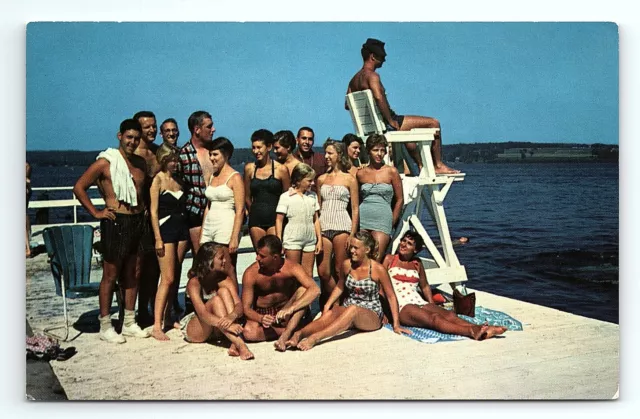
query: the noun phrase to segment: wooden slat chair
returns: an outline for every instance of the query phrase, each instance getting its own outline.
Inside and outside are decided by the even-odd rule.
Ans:
[[[403,174],[405,161],[415,177],[403,179],[403,187],[408,188],[410,184],[417,188],[414,200],[405,203],[400,224],[392,235],[390,252],[395,252],[402,236],[408,229],[413,229],[421,235],[427,248],[433,259],[421,258],[431,285],[449,283],[452,288],[456,287],[465,295],[466,290],[462,282],[467,280],[466,270],[459,262],[454,250],[444,210],[443,202],[453,182],[464,180],[464,174],[446,175],[436,175],[431,153],[431,145],[439,128],[423,128],[406,131],[388,131],[370,90],[349,93],[346,97],[356,134],[365,141],[370,134],[383,134],[392,148],[393,164]],[[442,249],[441,253],[420,221],[419,214],[425,206],[437,227]],[[417,169],[403,144],[407,142],[414,142],[418,144],[423,164],[422,170],[418,173]]]

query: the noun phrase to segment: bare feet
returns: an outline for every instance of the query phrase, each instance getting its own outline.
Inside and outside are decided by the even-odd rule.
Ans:
[[[304,339],[297,345],[298,349],[302,350],[303,351],[307,351],[313,348],[317,342],[315,338],[309,337]]]
[[[498,335],[502,334],[508,330],[506,327],[500,326],[489,326],[486,322],[480,326],[473,326],[472,329],[473,330],[471,338],[475,340],[483,340],[491,338]]]
[[[154,338],[159,341],[169,341],[170,339],[163,331],[162,329],[158,329],[154,327],[152,330],[151,335]]]
[[[245,360],[249,360],[254,359],[254,354],[249,350],[245,343],[238,347],[239,355],[240,355],[240,359]]]
[[[281,336],[274,344],[275,349],[278,351],[283,352],[291,346],[289,344],[290,340],[286,340],[286,342]]]
[[[173,327],[175,329],[176,329],[180,330],[181,328],[181,326],[179,322],[174,322]]]
[[[292,347],[297,347],[297,346],[300,341],[301,335],[299,331],[293,334],[290,339],[285,342],[285,345],[287,348]]]
[[[488,326],[488,330],[487,330],[485,335],[484,338],[487,339],[491,338],[495,336],[500,335],[507,331],[507,327],[497,326]]]
[[[481,340],[485,338],[484,335],[486,334],[489,327],[486,323],[482,325],[476,325],[472,326],[472,330],[471,335],[469,337],[475,340]]]
[[[236,357],[240,356],[240,354],[235,344],[231,344],[230,348],[228,350],[228,355],[232,357]]]
[[[434,166],[435,172],[437,174],[455,174],[460,173],[460,170],[456,170],[449,167],[442,163],[439,165]]]

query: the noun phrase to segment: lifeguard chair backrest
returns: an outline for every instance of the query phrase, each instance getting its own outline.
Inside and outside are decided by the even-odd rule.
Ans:
[[[346,98],[349,108],[356,135],[357,135],[365,141],[368,136],[374,133],[383,134],[386,132],[386,127],[383,121],[383,117],[377,107],[374,99],[370,89],[347,94]]]

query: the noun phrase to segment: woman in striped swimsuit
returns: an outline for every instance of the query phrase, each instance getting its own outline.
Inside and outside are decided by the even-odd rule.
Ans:
[[[349,247],[351,259],[344,262],[340,274],[340,279],[323,308],[322,316],[294,334],[286,343],[286,347],[296,347],[302,350],[309,350],[322,340],[328,338],[350,329],[355,329],[361,331],[375,331],[381,327],[383,315],[379,292],[380,288],[389,302],[391,309],[394,332],[412,334],[409,330],[402,328],[399,321],[397,301],[386,269],[374,259],[377,248],[376,243],[371,234],[365,231],[359,231],[352,240]],[[342,294],[346,287],[346,297],[342,305],[334,305]]]
[[[345,151],[344,144],[330,139],[324,144],[325,158],[329,171],[318,178],[318,183],[320,210],[320,225],[322,234],[323,252],[318,255],[316,260],[318,273],[321,283],[320,307],[323,306],[336,284],[335,276],[331,271],[331,266],[342,266],[347,257],[347,248],[350,241],[358,230],[359,206],[359,196],[357,180],[347,172],[351,166]],[[351,203],[352,212],[351,217],[346,209]],[[335,257],[335,263],[332,263],[332,257]]]
[[[504,333],[507,328],[494,326],[472,324],[458,317],[454,312],[440,307],[434,304],[430,287],[427,281],[425,271],[420,260],[416,255],[423,247],[422,237],[417,233],[408,230],[401,239],[397,255],[387,255],[384,260],[383,265],[388,271],[399,306],[399,320],[402,325],[407,326],[426,328],[445,333],[466,336],[475,340],[480,340]],[[419,293],[418,289],[421,289],[426,301]]]

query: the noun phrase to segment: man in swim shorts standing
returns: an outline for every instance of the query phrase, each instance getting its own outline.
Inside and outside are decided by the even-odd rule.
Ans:
[[[136,269],[139,280],[138,311],[138,322],[144,327],[153,323],[153,308],[160,272],[159,264],[155,251],[155,242],[149,214],[145,210],[145,227],[142,239],[142,244]],[[139,111],[132,118],[139,122],[142,130],[140,143],[135,151],[136,155],[141,157],[146,161],[147,175],[145,181],[143,197],[146,209],[150,208],[150,188],[153,178],[158,172],[160,167],[156,157],[158,146],[154,142],[157,135],[157,124],[155,114],[150,111]],[[151,304],[151,312],[148,311]]]
[[[307,275],[301,265],[283,258],[282,253],[282,242],[274,235],[265,235],[257,242],[256,261],[245,270],[242,281],[243,286],[242,299],[244,314],[247,320],[243,330],[243,335],[246,342],[256,342],[277,340],[274,345],[279,352],[286,349],[285,343],[298,327],[306,310],[314,299],[319,296],[320,290],[311,277]]]
[[[440,128],[440,124],[437,119],[429,117],[405,115],[398,115],[391,108],[388,102],[384,88],[380,80],[380,76],[376,73],[376,69],[381,68],[386,59],[385,43],[376,39],[369,38],[362,47],[361,52],[363,60],[363,67],[353,76],[348,85],[347,94],[370,89],[387,126],[387,131],[408,131],[415,128]],[[451,174],[460,172],[450,168],[443,163],[441,157],[441,135],[438,131],[431,146],[432,156],[436,174]],[[407,150],[421,170],[422,163],[416,143],[406,143]],[[345,100],[345,109],[349,110],[348,104]]]
[[[97,159],[76,182],[73,191],[84,208],[95,218],[100,220],[101,238],[103,250],[103,274],[99,289],[100,325],[100,339],[112,343],[125,343],[125,336],[145,338],[150,336],[135,323],[135,307],[137,292],[136,262],[145,221],[143,194],[147,167],[144,159],[134,154],[140,141],[141,131],[140,123],[132,118],[122,121],[118,134],[119,149],[110,148],[99,154]],[[114,288],[117,277],[124,292],[124,316],[121,336],[117,333],[111,324],[110,312]],[[87,193],[88,188],[95,182],[105,202],[105,208],[99,211],[91,201]]]

